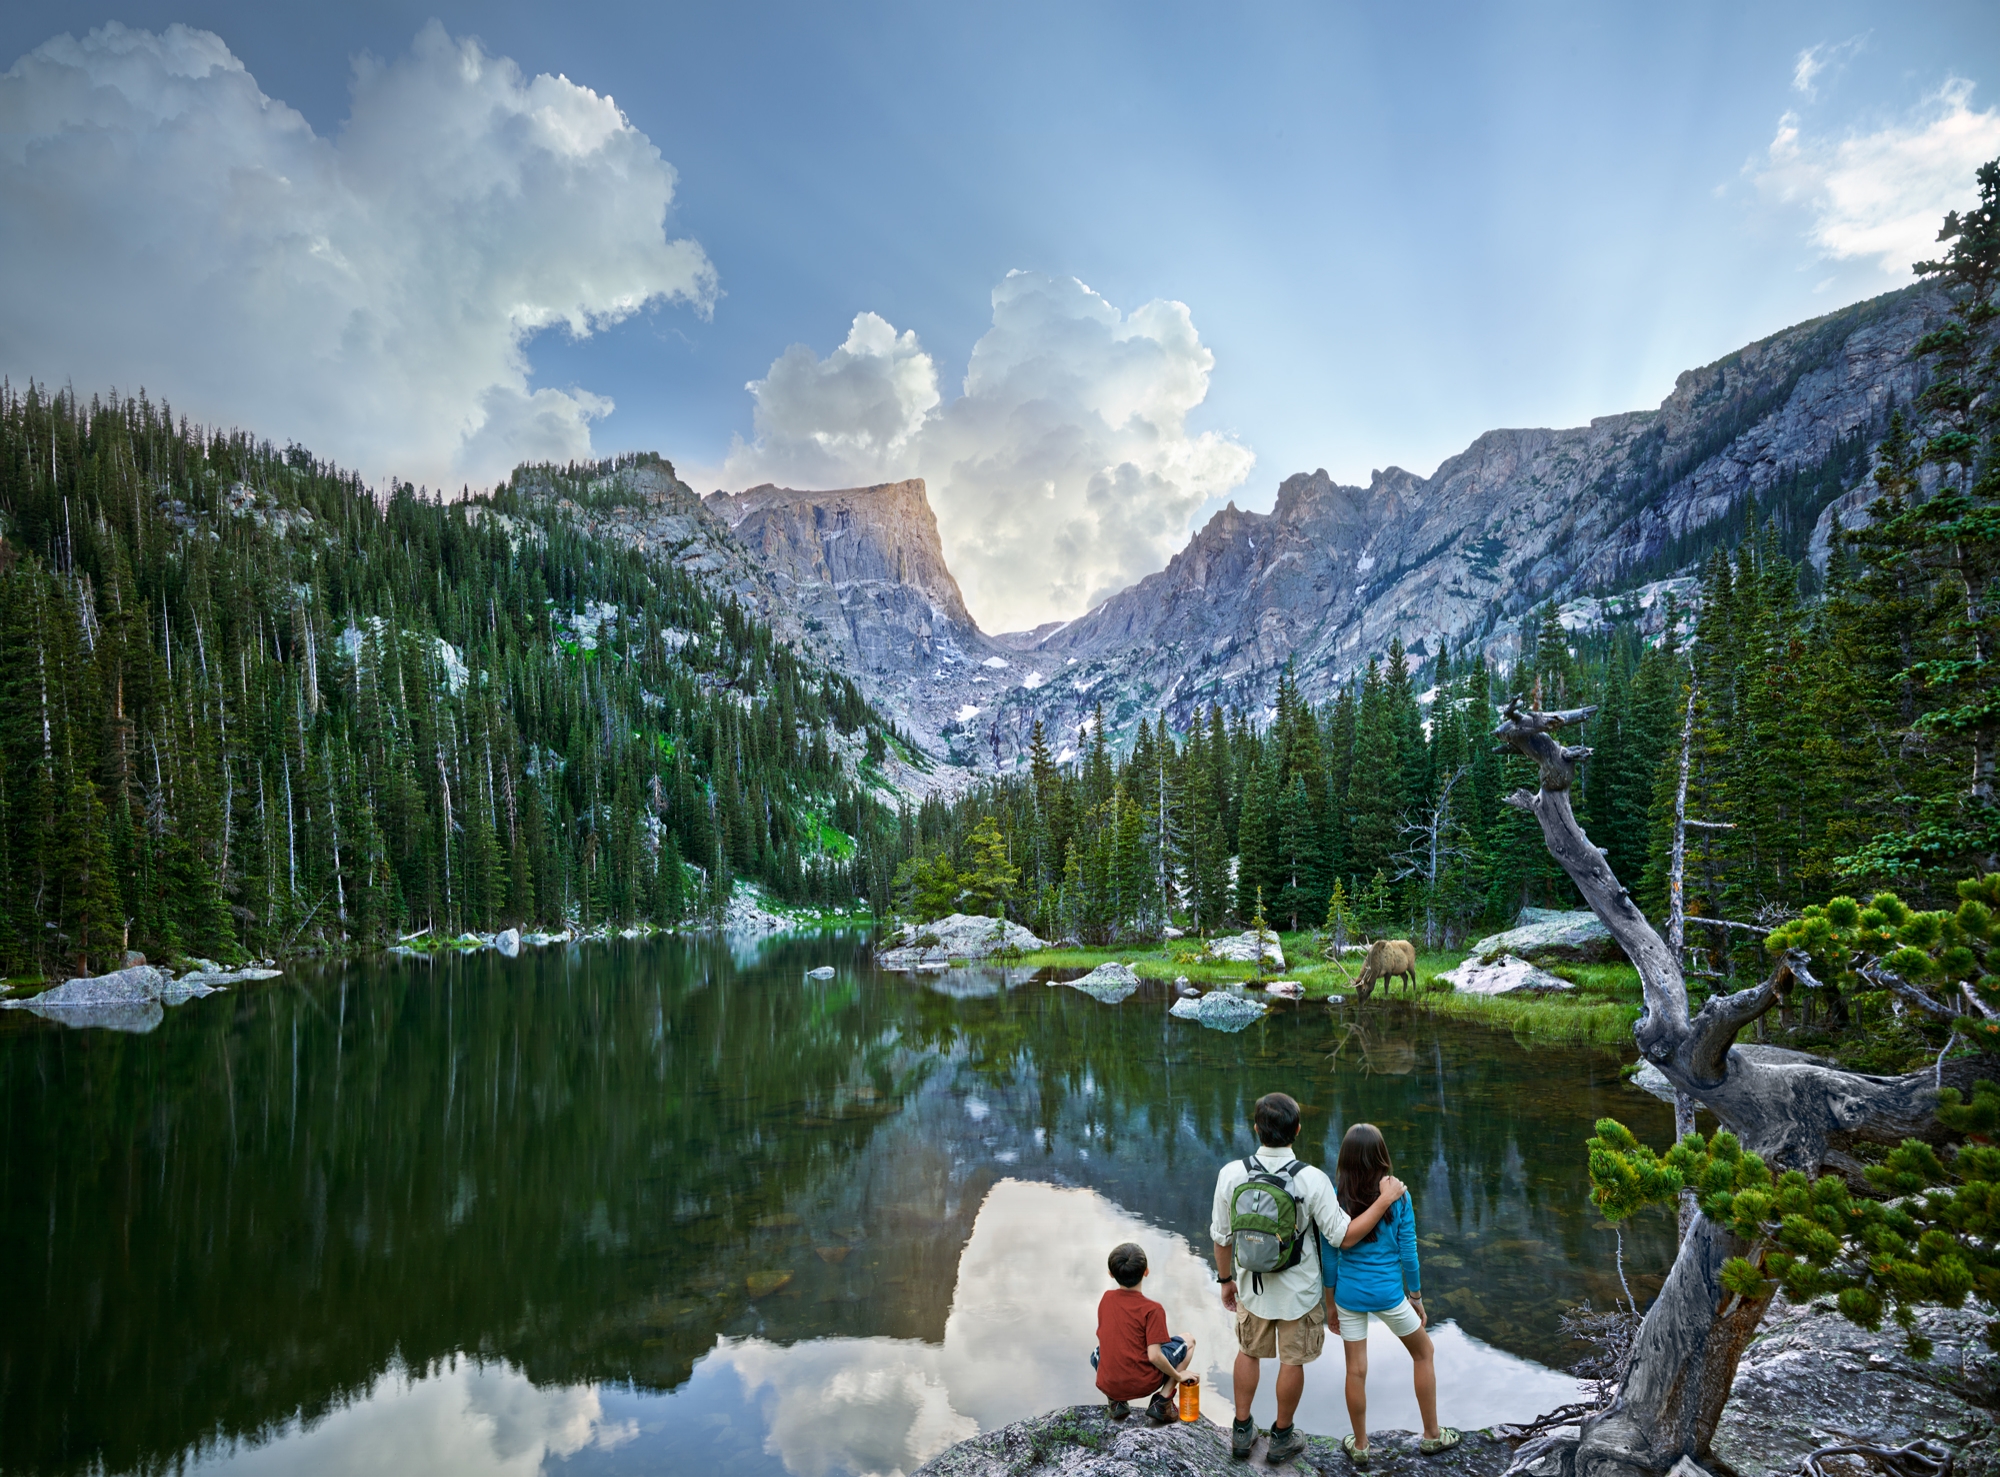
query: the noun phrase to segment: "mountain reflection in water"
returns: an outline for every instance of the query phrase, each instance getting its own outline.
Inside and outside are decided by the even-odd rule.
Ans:
[[[1379,1122],[1415,1192],[1448,1421],[1470,1425],[1550,1407],[1573,1387],[1541,1366],[1574,1358],[1553,1327],[1562,1306],[1616,1295],[1613,1241],[1586,1201],[1580,1144],[1595,1117],[1614,1112],[1656,1142],[1671,1130],[1664,1107],[1620,1084],[1612,1053],[1540,1047],[1379,1007],[1356,1042],[1322,1005],[1283,1009],[1237,1036],[1169,1019],[1156,988],[1113,1008],[1006,973],[939,979],[874,974],[858,941],[778,941],[750,961],[721,944],[664,941],[530,956],[361,965],[194,1003],[144,1038],[72,1031],[15,1017],[0,1034],[0,1253],[16,1272],[0,1340],[0,1472],[134,1471],[177,1464],[321,1474],[363,1469],[514,1471],[734,1470],[819,1475],[904,1469],[970,1431],[1094,1394],[1087,1359],[1109,1245],[1138,1239],[1153,1257],[1148,1289],[1224,1380],[1232,1337],[1201,1255],[1216,1163],[1251,1146],[1243,1122],[1258,1093],[1284,1086],[1306,1105],[1305,1157],[1328,1161],[1348,1121]],[[1411,1425],[1407,1357],[1385,1343],[1371,1359],[1371,1423]],[[1652,1216],[1626,1232],[1627,1266],[1643,1299],[1670,1255],[1671,1225]],[[1307,1428],[1342,1431],[1337,1349],[1308,1377]],[[805,980],[804,969],[831,961],[836,979]],[[1212,1384],[1203,1409],[1227,1414]]]

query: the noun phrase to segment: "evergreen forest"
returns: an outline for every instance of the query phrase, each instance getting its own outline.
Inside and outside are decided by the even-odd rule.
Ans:
[[[553,928],[672,922],[716,908],[740,875],[802,904],[845,905],[885,886],[896,822],[842,754],[883,753],[883,726],[846,677],[807,668],[763,626],[674,567],[585,536],[542,500],[512,490],[450,504],[403,484],[385,498],[305,452],[194,426],[142,398],[85,400],[33,387],[0,395],[0,971],[59,977],[117,967],[127,952],[222,959],[538,924]],[[612,467],[538,468],[540,483],[573,491]]]

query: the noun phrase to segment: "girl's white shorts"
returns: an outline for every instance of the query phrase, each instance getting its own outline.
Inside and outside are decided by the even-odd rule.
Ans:
[[[1399,1338],[1405,1337],[1422,1327],[1422,1321],[1406,1297],[1389,1309],[1370,1313],[1337,1307],[1340,1338],[1349,1342],[1364,1342],[1367,1338],[1368,1320],[1371,1316],[1379,1319]]]

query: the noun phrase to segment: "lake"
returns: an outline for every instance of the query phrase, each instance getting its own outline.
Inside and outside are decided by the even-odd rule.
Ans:
[[[1146,1289],[1199,1344],[1204,1414],[1226,1421],[1231,1325],[1216,1301],[1205,1226],[1217,1165],[1254,1147],[1245,1120],[1260,1093],[1289,1090],[1307,1113],[1300,1156],[1328,1165],[1349,1122],[1379,1124],[1413,1193],[1448,1424],[1525,1418],[1573,1397],[1558,1312],[1619,1297],[1616,1236],[1588,1203],[1583,1143],[1596,1117],[1617,1115],[1658,1146],[1671,1138],[1671,1110],[1623,1083],[1613,1051],[1539,1044],[1389,1006],[1285,1005],[1233,1036],[1169,1017],[1158,985],[1114,1007],[997,967],[920,977],[875,972],[858,936],[742,942],[670,939],[312,969],[175,1008],[151,1034],[66,1029],[13,1011],[0,1016],[0,1248],[8,1272],[0,1339],[0,1472],[345,1473],[717,1472],[822,1477],[909,1470],[953,1439],[1095,1394],[1088,1359],[1109,1247],[1136,1239],[1152,1260]],[[1371,1425],[1414,1426],[1407,1356],[1379,1327],[1371,1351]],[[1625,1273],[1643,1302],[1672,1258],[1672,1221],[1653,1210],[1624,1231]],[[1337,1347],[1307,1372],[1306,1429],[1345,1432]]]

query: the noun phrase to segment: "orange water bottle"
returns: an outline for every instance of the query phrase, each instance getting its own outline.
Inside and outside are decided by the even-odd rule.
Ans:
[[[1179,1385],[1179,1418],[1181,1422],[1190,1423],[1198,1421],[1200,1416],[1199,1382],[1197,1378],[1189,1377],[1182,1379]]]

